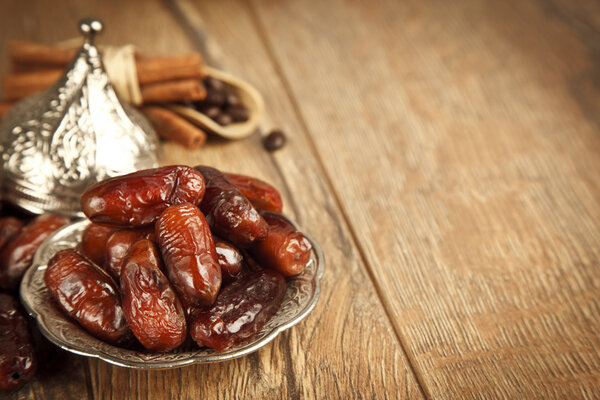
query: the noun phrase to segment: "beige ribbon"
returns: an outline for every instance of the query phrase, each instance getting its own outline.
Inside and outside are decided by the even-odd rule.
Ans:
[[[103,60],[106,71],[115,90],[118,96],[129,103],[135,105],[142,105],[142,99],[141,91],[137,75],[135,60],[135,46],[131,45],[123,46],[103,46]]]

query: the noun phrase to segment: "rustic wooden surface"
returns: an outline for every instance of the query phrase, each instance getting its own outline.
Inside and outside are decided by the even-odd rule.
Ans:
[[[241,142],[210,141],[199,151],[191,152],[173,144],[162,145],[162,163],[202,163],[259,176],[282,188],[287,212],[322,245],[327,261],[322,296],[314,312],[307,319],[252,356],[226,363],[150,372],[128,370],[62,352],[33,382],[16,393],[0,395],[8,399],[197,398],[600,398],[600,4],[592,1],[463,1],[457,4],[441,1],[227,1],[61,2],[50,7],[43,2],[0,1],[0,73],[6,72],[6,41],[13,38],[52,42],[73,36],[78,18],[93,14],[105,20],[106,31],[99,40],[105,43],[131,42],[150,53],[188,52],[198,45],[195,29],[201,16],[212,37],[220,44],[227,69],[255,85],[265,95],[268,117],[264,127],[280,126],[291,136],[288,146],[272,155],[262,150],[258,134]]]

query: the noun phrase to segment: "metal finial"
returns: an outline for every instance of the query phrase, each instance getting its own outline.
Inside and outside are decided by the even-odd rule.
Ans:
[[[99,19],[93,18],[85,18],[80,21],[79,26],[80,31],[85,37],[87,43],[93,44],[93,42],[95,35],[103,30],[103,23]]]

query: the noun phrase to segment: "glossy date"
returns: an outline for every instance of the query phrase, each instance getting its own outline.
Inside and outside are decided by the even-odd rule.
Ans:
[[[160,267],[161,261],[155,243],[145,238],[134,243],[130,248],[123,262],[120,280],[122,293],[122,306],[127,321],[133,333],[141,344],[147,349],[162,352],[169,351],[182,344],[187,336],[187,326],[183,308],[167,278],[162,272]]]
[[[145,170],[118,177],[108,179],[93,185],[84,192],[81,199],[82,211],[93,222],[128,227],[133,227],[152,224],[167,207],[187,202],[195,204],[200,204],[205,191],[204,179],[200,173],[187,166],[168,166],[159,168]]]
[[[12,217],[5,217],[0,219],[0,250],[13,238],[22,230],[23,224],[19,219]]]
[[[185,203],[180,205],[169,207],[161,215],[155,225],[157,241],[166,267],[167,275],[185,306],[209,306],[214,302],[221,285],[222,278],[212,234],[205,218],[201,211],[194,204]]]
[[[254,245],[249,251],[256,262],[262,267],[276,270],[287,277],[298,275],[303,271],[309,261],[312,247],[308,239],[291,224],[279,215],[266,212],[261,212],[269,227],[267,237],[262,241]]]
[[[241,193],[247,197],[256,209],[281,213],[283,206],[282,199],[280,193],[271,185],[257,178],[239,174],[225,173],[226,178],[239,189]]]
[[[278,310],[285,294],[286,284],[284,277],[276,271],[268,270],[259,270],[249,274],[242,279],[238,279],[224,288],[219,295],[214,305],[205,311],[194,313],[191,317],[192,321],[189,333],[199,346],[206,346],[222,352],[228,350],[235,344],[253,337]]]
[[[25,318],[20,311],[17,299],[7,294],[0,294],[0,388],[6,390],[13,390],[19,388],[26,382],[32,379],[36,370],[37,364],[32,341]]]
[[[109,275],[73,249],[65,249],[55,254],[50,260],[44,275],[44,281],[50,293],[63,311],[77,322],[91,334],[110,343],[117,344],[127,341],[131,333],[128,327],[122,310],[120,296],[115,283]]]
[[[217,259],[221,270],[223,282],[229,281],[239,274],[243,265],[243,256],[237,248],[230,243],[214,236],[214,241],[217,255]]]
[[[34,219],[21,230],[4,248],[0,254],[0,285],[3,289],[12,290],[17,288],[24,273],[30,267],[35,253],[40,244],[53,233],[61,227],[70,222],[68,218],[52,214],[45,214]]]
[[[205,178],[206,186],[206,193],[200,206],[209,224],[215,233],[242,248],[249,247],[253,242],[262,240],[267,235],[267,226],[264,220],[252,204],[221,172],[214,168],[203,166],[196,166],[196,170],[200,171]]]
[[[110,236],[118,230],[118,228],[91,223],[87,226],[83,232],[80,246],[82,254],[99,266],[104,266],[105,260],[107,242]]]
[[[143,238],[154,241],[155,238],[154,227],[145,227],[147,228],[131,229],[125,229],[119,230],[113,233],[106,242],[105,251],[105,259],[104,268],[118,283],[120,278],[122,262],[132,244]]]

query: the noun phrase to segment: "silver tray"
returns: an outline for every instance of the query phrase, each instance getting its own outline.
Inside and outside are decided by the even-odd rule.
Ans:
[[[324,272],[324,257],[320,248],[314,240],[307,236],[313,247],[310,261],[303,273],[296,277],[289,279],[283,303],[278,311],[274,316],[253,339],[239,344],[227,351],[222,353],[206,348],[200,348],[191,342],[167,353],[160,353],[132,350],[119,347],[106,343],[90,335],[77,324],[61,312],[54,303],[45,285],[43,277],[49,259],[58,251],[76,246],[79,242],[84,228],[90,223],[86,219],[71,224],[58,231],[42,244],[36,253],[33,263],[24,276],[20,288],[22,302],[29,313],[35,320],[43,335],[56,345],[68,351],[85,356],[96,357],[112,364],[124,367],[144,369],[164,369],[200,363],[219,362],[243,356],[253,352],[264,346],[271,341],[280,333],[298,323],[312,311],[316,304],[320,291],[320,281]]]

